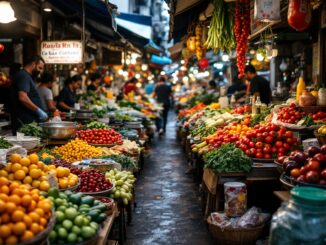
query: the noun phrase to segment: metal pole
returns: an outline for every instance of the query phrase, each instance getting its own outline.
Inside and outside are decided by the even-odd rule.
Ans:
[[[83,68],[85,68],[85,0],[82,0],[82,44],[83,54],[82,58],[83,64]]]

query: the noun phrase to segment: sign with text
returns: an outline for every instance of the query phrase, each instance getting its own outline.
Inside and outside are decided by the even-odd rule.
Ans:
[[[44,59],[46,64],[75,64],[82,63],[82,55],[83,49],[82,42],[80,41],[43,41],[41,44],[41,55],[43,59]]]

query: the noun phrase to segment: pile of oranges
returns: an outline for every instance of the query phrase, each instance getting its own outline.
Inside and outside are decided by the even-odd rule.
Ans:
[[[54,175],[55,173],[56,180],[60,189],[64,189],[73,187],[77,185],[78,183],[78,176],[72,173],[71,173],[69,168],[61,167],[62,166],[57,167],[54,165],[49,165],[48,167],[51,173],[52,171]]]
[[[8,245],[15,244],[32,239],[46,228],[52,214],[51,211],[51,201],[40,195],[40,191],[37,189],[33,189],[29,186],[15,182],[11,182],[5,177],[0,177],[0,244],[6,244]]]

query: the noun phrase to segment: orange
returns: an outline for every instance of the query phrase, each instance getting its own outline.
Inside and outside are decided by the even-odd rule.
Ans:
[[[24,215],[23,220],[23,222],[27,225],[25,226],[30,227],[33,222],[32,218],[28,215]]]
[[[41,217],[43,217],[45,214],[44,210],[40,208],[37,208],[33,211],[35,212]]]
[[[28,215],[32,218],[33,222],[34,222],[38,223],[40,219],[40,217],[38,213],[34,211],[30,212]]]
[[[17,235],[21,235],[24,234],[25,230],[26,232],[26,225],[22,222],[16,222],[18,223],[14,224],[13,228],[11,229],[13,229],[13,233]]]
[[[30,171],[29,175],[34,179],[39,179],[37,178],[41,177],[42,172],[40,171],[42,170],[36,169],[30,169]]]
[[[9,180],[5,177],[0,177],[0,186],[6,185],[6,187],[9,183]]]
[[[26,211],[26,209],[24,207],[20,206],[18,206],[15,211],[22,211],[24,214]]]
[[[4,170],[8,172],[8,173],[11,172],[12,163],[8,163],[5,167]]]
[[[19,188],[15,189],[10,193],[15,194],[21,197],[27,193],[28,191],[22,188]]]
[[[48,181],[44,180],[46,181],[42,181],[40,184],[39,189],[42,191],[48,191],[50,188],[50,183],[49,185]]]
[[[17,170],[14,174],[15,179],[18,180],[23,180],[25,178],[25,174],[24,170],[20,169],[21,170]]]
[[[24,212],[20,210],[15,210],[12,215],[11,218],[12,221],[16,222],[23,221],[24,217]]]
[[[28,157],[28,158],[32,164],[37,164],[39,160],[39,158],[37,154],[33,153],[34,154],[30,154]]]
[[[3,238],[9,237],[11,234],[11,229],[9,225],[0,225],[0,237]]]
[[[7,202],[6,205],[6,212],[10,213],[10,214],[14,212],[16,208],[16,204],[12,202]]]
[[[19,205],[21,203],[21,199],[18,195],[14,194],[10,196],[9,197],[9,202],[12,202],[16,204],[17,205]]]
[[[28,176],[26,176],[23,181],[23,183],[27,184],[31,184],[33,180],[32,177]]]
[[[12,182],[10,185],[10,191],[14,191],[13,190],[20,187],[20,184],[16,182]]]
[[[36,207],[36,201],[32,200],[28,208],[29,211],[33,211]]]
[[[22,157],[18,154],[15,153],[10,156],[10,161],[13,163],[19,163],[20,162],[22,158],[20,158]]]
[[[64,168],[62,167],[58,167],[56,170],[56,176],[59,178],[65,177],[66,176],[65,173],[66,172]]]
[[[40,170],[43,170],[45,165],[43,162],[39,161],[38,160],[37,165]]]
[[[12,173],[13,172],[17,172],[16,171],[21,169],[22,167],[22,165],[18,163],[14,163],[11,168]]]
[[[0,218],[1,218],[2,224],[8,223],[10,221],[10,217],[9,214],[5,213],[3,214],[2,214]]]
[[[0,191],[2,192],[0,193],[9,194],[10,190],[8,186],[1,186]]]
[[[5,202],[9,201],[8,200],[8,195],[4,193],[0,193],[0,200],[4,201]]]
[[[32,185],[32,187],[37,188],[40,186],[40,181],[38,180],[33,180]]]
[[[4,212],[6,208],[6,205],[4,201],[0,199],[0,213]]]
[[[41,208],[45,213],[46,211],[46,213],[51,211],[51,202],[48,200],[42,200],[44,201],[40,201],[37,205],[38,208]]]
[[[30,172],[32,169],[38,169],[38,166],[35,164],[31,164],[29,167]]]
[[[40,226],[36,223],[32,223],[32,225],[30,227],[30,231],[33,232],[34,235],[38,234],[40,231]]]
[[[42,217],[41,219],[40,217],[40,225],[44,227],[47,225],[47,219]]]
[[[30,165],[30,161],[29,158],[25,157],[20,160],[20,164],[23,166],[29,166]]]
[[[59,188],[62,189],[66,189],[68,186],[68,181],[64,179],[59,179]]]
[[[26,173],[24,174],[28,174],[29,170],[28,167],[24,166],[23,165],[22,170]]]
[[[32,232],[28,230],[27,231],[26,230],[21,238],[22,241],[26,241],[32,239],[34,236],[33,232]]]
[[[14,174],[12,173],[11,172],[8,176],[8,180],[13,181],[14,179]]]
[[[17,237],[12,235],[13,236],[9,236],[5,241],[5,244],[8,245],[14,245],[18,243],[18,238]]]
[[[0,169],[0,177],[7,177],[8,176],[8,172],[6,170],[2,169],[1,171]]]
[[[25,195],[21,198],[21,202],[23,206],[27,207],[31,204],[32,198],[30,195],[27,194]]]
[[[56,168],[56,166],[51,164],[52,165],[48,165],[49,170],[55,170]]]

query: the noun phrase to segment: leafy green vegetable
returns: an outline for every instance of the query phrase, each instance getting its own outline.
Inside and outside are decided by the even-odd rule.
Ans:
[[[40,138],[43,138],[45,136],[43,130],[40,126],[36,125],[38,124],[34,122],[29,124],[25,124],[18,130],[21,134],[22,133],[27,136],[32,136]]]
[[[7,149],[13,146],[10,142],[7,141],[4,137],[0,137],[0,149]]]
[[[235,172],[250,172],[252,165],[252,161],[243,151],[232,144],[225,144],[220,147],[209,152],[204,155],[205,168],[209,168],[216,171],[220,173]]]
[[[264,121],[266,117],[270,114],[270,109],[268,108],[264,108],[266,109],[262,109],[260,114],[256,114],[252,115],[250,125],[252,127],[258,124],[262,121]]]
[[[90,122],[86,125],[87,130],[88,129],[101,129],[108,128],[108,126],[104,123],[102,122],[92,121]]]
[[[217,101],[217,97],[218,98],[216,94],[200,94],[191,98],[189,101],[188,107],[192,107],[201,102],[207,105],[211,104],[213,102]]]
[[[121,164],[122,168],[126,169],[133,168],[137,168],[137,164],[135,160],[132,158],[128,156],[124,155],[111,155],[109,156],[101,157],[107,159],[111,159],[116,162],[120,164]]]
[[[299,124],[297,125],[309,127],[316,124],[312,117],[308,115],[309,116],[306,116],[301,120],[297,123]]]

